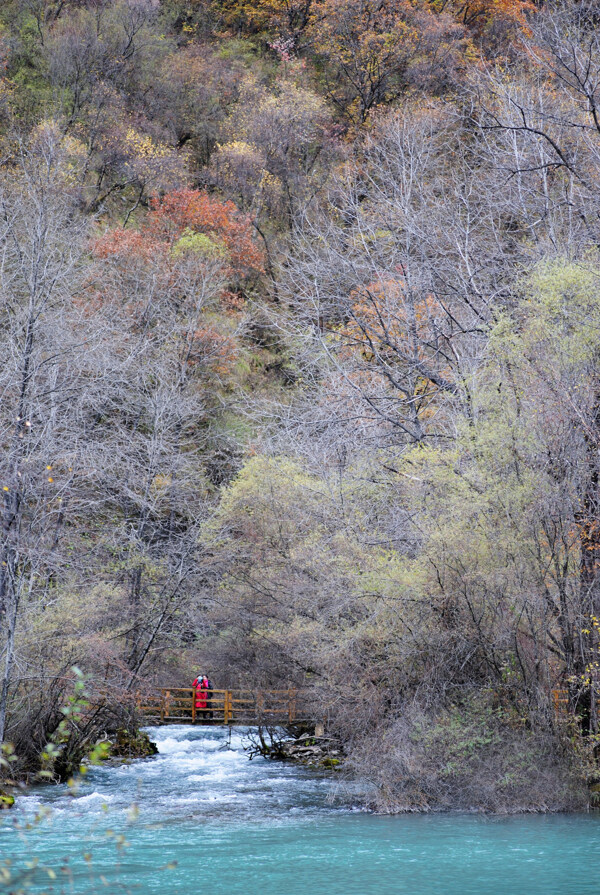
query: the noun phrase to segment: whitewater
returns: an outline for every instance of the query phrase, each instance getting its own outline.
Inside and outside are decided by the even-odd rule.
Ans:
[[[299,891],[317,895],[505,895],[586,895],[597,892],[600,875],[600,819],[595,814],[493,818],[477,815],[416,815],[380,818],[362,809],[362,788],[341,786],[335,775],[257,758],[250,761],[245,750],[251,730],[172,726],[148,729],[160,752],[154,758],[92,768],[75,790],[62,786],[34,786],[18,798],[18,807],[0,817],[0,861],[9,861],[13,882],[0,888],[0,892],[65,893],[84,895],[119,892],[188,895],[285,895]]]

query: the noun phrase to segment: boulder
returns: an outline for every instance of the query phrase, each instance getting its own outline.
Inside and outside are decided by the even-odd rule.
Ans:
[[[116,737],[111,746],[110,753],[111,757],[129,758],[146,757],[152,756],[158,754],[158,750],[156,746],[145,732],[140,731],[132,732],[125,729],[121,729],[117,731]]]

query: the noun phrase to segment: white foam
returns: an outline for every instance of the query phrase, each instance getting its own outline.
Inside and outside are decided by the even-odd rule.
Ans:
[[[76,796],[75,800],[78,805],[85,804],[98,800],[99,800],[103,803],[109,803],[114,801],[114,796],[106,794],[102,794],[98,792],[94,792],[84,796]]]
[[[169,755],[188,752],[192,747],[192,745],[196,746],[196,741],[193,742],[187,739],[179,740],[174,737],[168,737],[161,740],[157,740],[157,747],[159,751],[159,754],[169,754]]]
[[[221,768],[217,768],[202,775],[195,774],[191,775],[186,778],[188,782],[193,783],[220,782],[224,780],[231,780],[230,775],[226,769]]]

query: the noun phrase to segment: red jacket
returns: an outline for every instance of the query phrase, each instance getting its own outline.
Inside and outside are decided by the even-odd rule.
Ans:
[[[193,683],[193,687],[195,688],[195,705],[196,709],[206,709],[207,705],[207,691],[206,687],[202,686],[202,679],[196,678]]]

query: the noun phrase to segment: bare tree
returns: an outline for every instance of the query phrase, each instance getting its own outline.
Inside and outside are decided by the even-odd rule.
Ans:
[[[57,128],[50,124],[41,126],[32,137],[31,145],[5,165],[0,191],[1,225],[0,294],[3,308],[1,393],[2,487],[3,498],[0,555],[0,619],[2,623],[3,671],[0,698],[0,741],[4,738],[8,694],[13,667],[16,629],[22,604],[48,599],[59,566],[65,561],[59,546],[70,514],[77,511],[76,505],[84,470],[85,438],[80,425],[88,383],[94,379],[92,349],[96,336],[91,335],[84,310],[77,303],[78,276],[85,225],[76,213],[77,193],[73,186],[76,168],[62,145]]]

